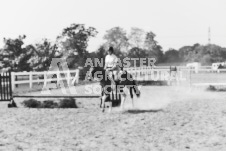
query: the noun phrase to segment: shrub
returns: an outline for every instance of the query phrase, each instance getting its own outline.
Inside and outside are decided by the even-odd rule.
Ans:
[[[52,100],[45,100],[47,101],[43,101],[41,105],[41,108],[58,108],[58,104]]]
[[[54,102],[54,100],[46,100],[42,102],[40,101],[34,100],[36,99],[31,99],[23,101],[22,103],[25,107],[32,108],[78,108],[78,105],[77,107],[75,99],[71,98],[67,99],[60,100],[60,102],[58,103]]]
[[[22,102],[22,103],[25,107],[32,108],[40,108],[41,106],[41,102],[34,99],[29,99]]]
[[[72,98],[68,98],[70,99],[66,99],[60,100],[59,107],[60,108],[78,108],[76,104],[76,100]]]
[[[226,88],[221,88],[217,91],[224,92],[226,91]]]
[[[226,88],[217,88],[214,86],[210,85],[207,89],[207,91],[211,91],[224,92],[226,91]]]
[[[207,91],[216,91],[217,90],[215,86],[210,85],[207,89]]]

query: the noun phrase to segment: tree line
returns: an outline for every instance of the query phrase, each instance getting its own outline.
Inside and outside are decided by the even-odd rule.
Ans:
[[[175,63],[182,64],[188,62],[200,62],[204,65],[209,65],[213,62],[221,62],[226,60],[226,49],[216,45],[212,44],[205,45],[195,44],[192,46],[184,46],[177,50],[175,49],[170,49],[164,52],[160,44],[155,40],[156,36],[151,30],[147,32],[139,28],[131,28],[131,30],[128,34],[122,27],[115,27],[107,30],[103,38],[105,42],[101,44],[97,50],[89,53],[87,50],[88,43],[90,38],[95,37],[98,33],[97,29],[93,27],[87,27],[83,24],[72,24],[68,27],[64,28],[60,34],[56,38],[54,42],[47,39],[43,39],[39,43],[24,45],[25,34],[14,39],[8,38],[4,38],[4,47],[0,49],[0,69],[6,68],[12,71],[48,71],[53,57],[54,58],[61,58],[66,60],[69,68],[74,69],[80,67],[84,67],[87,58],[105,58],[107,50],[110,45],[114,47],[116,55],[121,59],[126,57],[133,58],[154,58],[157,60],[156,64],[167,63]],[[136,66],[139,66],[140,62],[136,62]],[[130,66],[134,66],[133,61]]]

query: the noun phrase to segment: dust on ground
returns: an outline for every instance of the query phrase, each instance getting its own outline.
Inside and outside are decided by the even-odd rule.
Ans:
[[[114,108],[111,113],[106,112],[102,113],[99,107],[99,99],[76,99],[81,108],[75,109],[29,109],[20,107],[16,109],[7,109],[5,103],[1,103],[0,114],[0,150],[54,150],[52,151],[64,150],[68,151],[73,150],[158,150],[166,151],[201,150],[226,150],[226,93],[222,92],[207,92],[202,89],[191,89],[183,87],[155,86],[145,86],[141,88],[141,97],[138,99],[134,99],[136,108],[132,109],[131,100],[128,98],[125,105],[125,110],[121,112],[120,108]],[[17,99],[18,104],[23,100]]]

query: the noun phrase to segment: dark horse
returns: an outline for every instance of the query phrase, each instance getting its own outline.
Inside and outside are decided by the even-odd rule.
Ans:
[[[104,111],[105,103],[106,99],[110,96],[111,91],[113,90],[114,86],[112,86],[112,80],[107,73],[102,67],[91,67],[89,71],[88,78],[90,80],[96,78],[100,83],[102,90],[101,104],[100,105],[102,108],[103,113]],[[123,109],[125,100],[126,98],[125,88],[128,88],[129,90],[130,96],[132,100],[132,104],[134,108],[133,97],[133,92],[135,93],[138,98],[140,96],[140,92],[136,83],[131,74],[130,74],[126,71],[121,71],[119,75],[119,81],[117,81],[117,86],[116,91],[118,91],[121,95],[121,109]],[[110,105],[109,110],[110,112],[112,108],[112,101],[110,101]]]

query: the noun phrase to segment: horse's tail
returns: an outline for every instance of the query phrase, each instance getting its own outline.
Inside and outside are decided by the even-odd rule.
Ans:
[[[141,93],[139,89],[135,80],[133,80],[132,86],[130,88],[130,94],[132,99],[133,97],[133,90],[137,97],[140,97]]]

